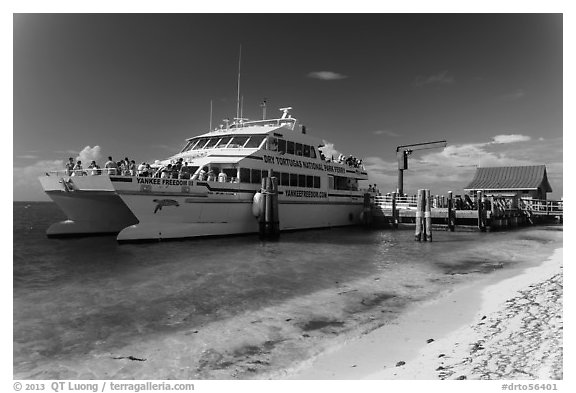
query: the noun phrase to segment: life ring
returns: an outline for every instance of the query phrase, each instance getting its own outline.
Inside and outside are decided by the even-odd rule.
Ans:
[[[261,214],[263,210],[264,197],[260,191],[259,191],[254,194],[253,200],[252,211],[252,212],[255,217],[258,218]]]

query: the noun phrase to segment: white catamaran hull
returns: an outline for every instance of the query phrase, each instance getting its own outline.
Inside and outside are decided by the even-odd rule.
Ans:
[[[108,176],[70,177],[45,176],[39,178],[46,193],[59,207],[67,215],[67,220],[52,224],[45,233],[50,237],[76,236],[100,234],[116,234],[126,227],[139,222],[136,218],[116,193]]]
[[[209,194],[202,197],[200,191],[193,197],[195,187],[187,194],[150,194],[135,192],[118,192],[121,198],[138,219],[139,223],[125,228],[119,233],[117,240],[124,241],[162,239],[256,233],[259,227],[258,220],[253,214],[253,196],[257,189],[252,192]],[[292,230],[352,225],[360,224],[360,216],[363,209],[363,199],[361,195],[354,196],[344,195],[323,198],[322,200],[291,200],[281,195],[279,201],[279,222],[281,230]]]

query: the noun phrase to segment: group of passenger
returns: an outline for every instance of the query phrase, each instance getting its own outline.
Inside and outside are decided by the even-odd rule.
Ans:
[[[322,161],[330,162],[334,162],[342,164],[346,164],[351,167],[357,168],[364,169],[362,160],[355,157],[351,155],[350,156],[346,156],[342,154],[340,154],[336,160],[334,156],[328,157],[325,156],[321,150],[320,152],[320,157]]]
[[[362,160],[355,157],[351,155],[347,157],[342,154],[340,154],[338,158],[338,162],[342,164],[345,163],[349,166],[351,167],[358,168],[363,168],[363,165]]]
[[[203,181],[217,181],[224,182],[228,181],[228,176],[223,172],[215,173],[214,170],[204,166],[197,175],[193,176],[196,168],[189,166],[189,162],[184,162],[183,158],[179,158],[175,163],[164,166],[157,162],[153,164],[143,162],[137,166],[135,160],[131,160],[127,157],[119,161],[114,161],[110,155],[103,169],[93,160],[86,170],[82,166],[82,161],[79,160],[75,162],[71,156],[65,166],[67,176],[83,176],[107,174],[112,175],[148,177],[155,177],[171,179],[195,179]]]
[[[73,158],[70,157],[68,161],[65,166],[66,170],[66,174],[69,176],[78,176],[97,175],[101,175],[101,169],[93,159],[85,171],[82,165],[82,161],[78,160],[75,164]]]

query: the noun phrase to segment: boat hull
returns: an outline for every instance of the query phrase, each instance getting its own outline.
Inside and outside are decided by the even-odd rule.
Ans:
[[[156,240],[257,233],[259,228],[258,219],[253,214],[253,199],[254,192],[212,194],[192,197],[188,195],[165,194],[127,193],[118,192],[121,198],[138,219],[139,223],[125,228],[118,234],[118,241],[125,242],[147,240]],[[342,226],[359,224],[364,202],[360,196],[339,196],[334,200],[326,199],[322,201],[310,200],[291,200],[284,198],[279,200],[279,224],[282,231]]]
[[[46,231],[47,237],[64,237],[109,234],[117,234],[127,226],[136,224],[138,220],[114,190],[107,176],[99,176],[71,178],[50,176],[39,178],[46,193],[59,207],[66,214],[66,220],[52,224]]]

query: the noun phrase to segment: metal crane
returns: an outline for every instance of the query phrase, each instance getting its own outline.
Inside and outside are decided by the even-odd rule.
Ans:
[[[403,196],[403,171],[408,169],[408,157],[413,151],[431,149],[445,147],[447,146],[447,140],[442,140],[440,141],[429,142],[407,145],[397,146],[396,151],[398,162],[398,194]]]

